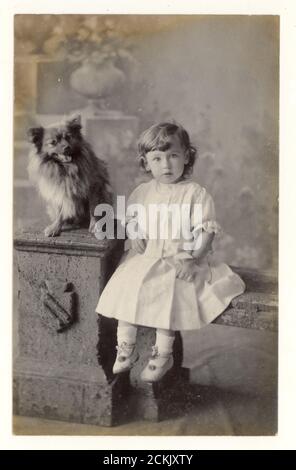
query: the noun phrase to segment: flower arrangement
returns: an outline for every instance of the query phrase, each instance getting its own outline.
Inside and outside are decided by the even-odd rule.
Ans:
[[[73,62],[91,61],[99,65],[103,63],[107,60],[111,60],[119,66],[127,68],[135,64],[135,60],[131,52],[132,47],[132,43],[128,38],[128,29],[120,17],[111,18],[104,15],[61,15],[57,17],[57,24],[53,31],[52,36],[44,43],[44,52],[50,55]]]

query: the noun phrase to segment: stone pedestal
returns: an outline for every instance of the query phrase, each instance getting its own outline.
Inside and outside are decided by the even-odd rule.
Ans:
[[[95,310],[100,293],[121,252],[119,243],[114,241],[98,241],[84,229],[62,233],[60,237],[49,239],[44,237],[41,232],[24,232],[15,238],[15,248],[17,253],[18,281],[18,349],[14,373],[14,410],[15,414],[102,425],[113,425],[117,407],[122,403],[117,396],[123,390],[119,379],[110,380],[100,359],[100,342],[107,350],[113,347]]]

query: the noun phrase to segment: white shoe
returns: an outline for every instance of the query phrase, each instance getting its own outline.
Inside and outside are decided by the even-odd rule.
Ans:
[[[117,351],[117,355],[116,360],[113,366],[113,374],[117,374],[128,371],[129,370],[133,367],[134,363],[138,360],[139,356],[137,352],[136,353],[135,345],[130,345],[125,342],[124,342],[117,346],[116,347]]]
[[[148,363],[142,372],[140,377],[142,381],[149,382],[156,382],[160,380],[173,366],[174,362],[173,358],[172,353],[167,353],[169,354],[163,355],[159,354],[157,347],[153,345],[152,350],[152,355]]]

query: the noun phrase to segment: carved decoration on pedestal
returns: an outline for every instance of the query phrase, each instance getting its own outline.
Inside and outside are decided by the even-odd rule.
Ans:
[[[47,280],[41,285],[41,293],[42,307],[40,310],[40,314],[43,322],[51,331],[61,333],[70,327],[77,319],[77,294],[72,283],[55,280],[51,281]]]

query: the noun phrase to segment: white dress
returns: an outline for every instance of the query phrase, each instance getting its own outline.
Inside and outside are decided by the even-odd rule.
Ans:
[[[211,255],[207,255],[198,265],[198,271],[193,281],[189,282],[176,277],[176,266],[179,260],[192,258],[190,252],[184,250],[184,238],[176,238],[170,232],[168,238],[154,238],[146,240],[146,251],[141,255],[130,249],[125,252],[119,265],[100,296],[96,311],[104,316],[121,320],[137,325],[181,331],[198,329],[211,322],[225,310],[234,297],[244,292],[245,286],[241,278],[224,263],[212,261]],[[197,183],[190,180],[183,180],[174,184],[160,184],[153,179],[149,182],[140,184],[132,193],[126,205],[140,203],[148,210],[148,204],[189,204],[191,209],[197,204],[201,204],[202,210],[202,218],[197,220],[195,211],[190,210],[190,221],[192,233],[202,229],[207,232],[220,232],[220,227],[216,220],[213,200],[206,190]],[[170,227],[169,214],[166,226]],[[148,220],[148,227],[153,221]]]

